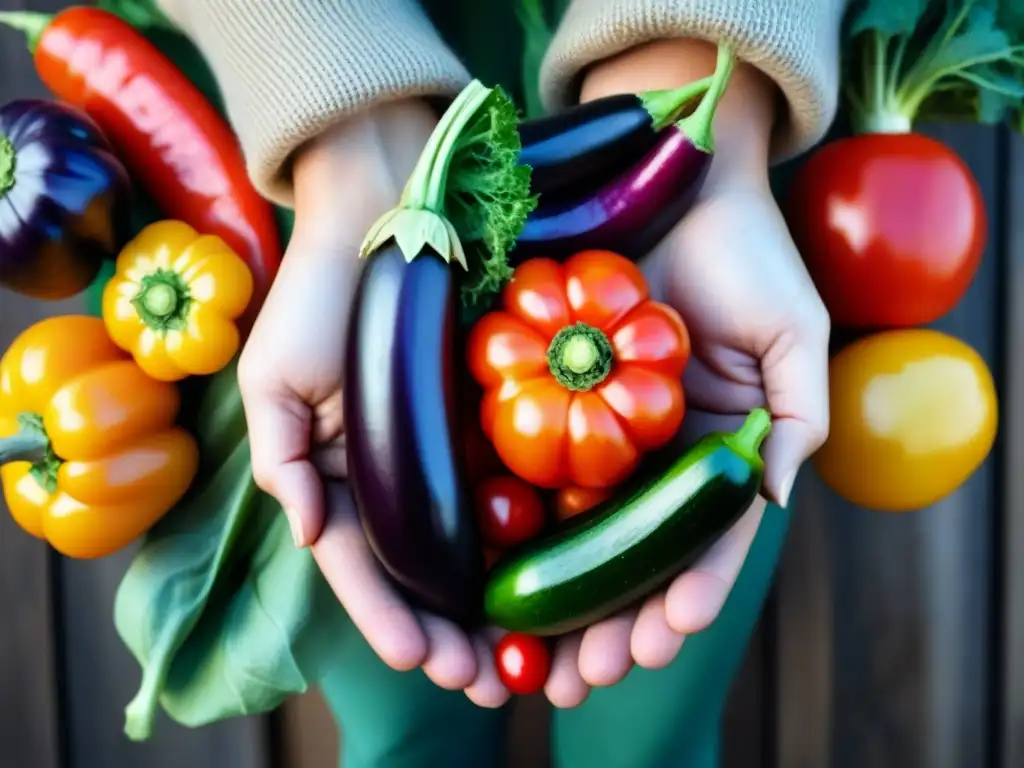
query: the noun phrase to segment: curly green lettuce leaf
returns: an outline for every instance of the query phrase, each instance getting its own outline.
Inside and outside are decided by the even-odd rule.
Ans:
[[[851,5],[846,24],[847,49],[844,64],[844,95],[849,103],[854,129],[861,132],[909,132],[915,121],[928,119],[967,120],[984,123],[997,123],[1024,98],[1024,48],[1020,45],[1024,14],[1012,8],[1014,0],[859,0]]]

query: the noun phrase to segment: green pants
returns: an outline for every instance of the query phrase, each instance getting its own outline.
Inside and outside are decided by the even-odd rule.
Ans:
[[[789,521],[789,512],[770,505],[737,583],[716,623],[704,633],[688,638],[676,660],[666,669],[655,671],[636,669],[621,683],[611,688],[595,690],[584,704],[574,710],[554,711],[552,736],[554,764],[562,768],[712,768],[718,765],[721,718],[730,688],[767,595]],[[503,765],[506,711],[477,708],[462,693],[444,691],[431,683],[422,672],[399,673],[386,668],[353,627],[341,645],[338,665],[322,682],[323,692],[344,734],[342,768],[492,768]]]

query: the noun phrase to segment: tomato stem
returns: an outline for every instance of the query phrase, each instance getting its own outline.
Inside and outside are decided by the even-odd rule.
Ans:
[[[684,110],[691,104],[694,99],[706,93],[711,85],[713,78],[710,76],[675,89],[657,90],[639,94],[639,98],[644,108],[651,117],[653,130],[657,132],[662,130],[670,124],[680,119]]]
[[[139,290],[131,302],[143,322],[152,329],[157,331],[180,330],[185,327],[191,300],[190,292],[187,285],[180,275],[170,270],[159,269],[141,278]]]
[[[29,51],[34,54],[43,34],[53,19],[52,15],[43,13],[26,11],[15,11],[13,12],[0,12],[0,23],[25,34]]]
[[[0,134],[0,197],[4,196],[14,185],[17,161],[16,153],[13,144],[7,136]]]
[[[549,345],[548,356],[549,368],[552,374],[563,386],[572,391],[587,391],[601,383],[610,374],[614,358],[614,351],[606,335],[600,330],[584,323],[578,323],[561,329],[554,337]]]
[[[720,43],[718,47],[715,70],[707,90],[694,112],[676,123],[676,128],[686,135],[695,147],[709,154],[714,152],[713,120],[718,106],[727,88],[734,67],[735,57],[730,46]]]
[[[724,439],[725,443],[737,454],[749,460],[758,459],[760,447],[771,431],[771,416],[764,408],[755,408],[746,418],[744,422],[738,430]]]

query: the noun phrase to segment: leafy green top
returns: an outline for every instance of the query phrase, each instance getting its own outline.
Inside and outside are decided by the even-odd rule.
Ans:
[[[463,302],[471,306],[484,297],[498,292],[512,274],[506,257],[538,200],[530,194],[530,167],[517,164],[521,145],[518,129],[518,113],[508,96],[499,88],[487,88],[474,80],[453,101],[433,132],[405,188],[398,206],[379,219],[366,235],[361,252],[364,257],[393,238],[408,260],[413,260],[427,247],[447,261],[456,261],[466,269],[459,282]]]
[[[854,0],[847,17],[846,38],[849,47],[845,59],[844,94],[849,103],[854,127],[859,132],[907,132],[915,121],[926,119],[966,120],[989,124],[999,122],[1010,115],[1020,120],[1024,89],[1024,7],[1020,0]]]

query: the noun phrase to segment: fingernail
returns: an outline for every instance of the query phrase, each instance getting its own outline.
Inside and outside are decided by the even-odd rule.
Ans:
[[[295,546],[299,548],[303,548],[302,526],[298,514],[289,509],[285,509],[285,514],[290,526],[291,533]]]
[[[790,497],[795,481],[797,473],[794,471],[785,477],[781,484],[779,504],[782,508],[787,508],[789,503]]]

